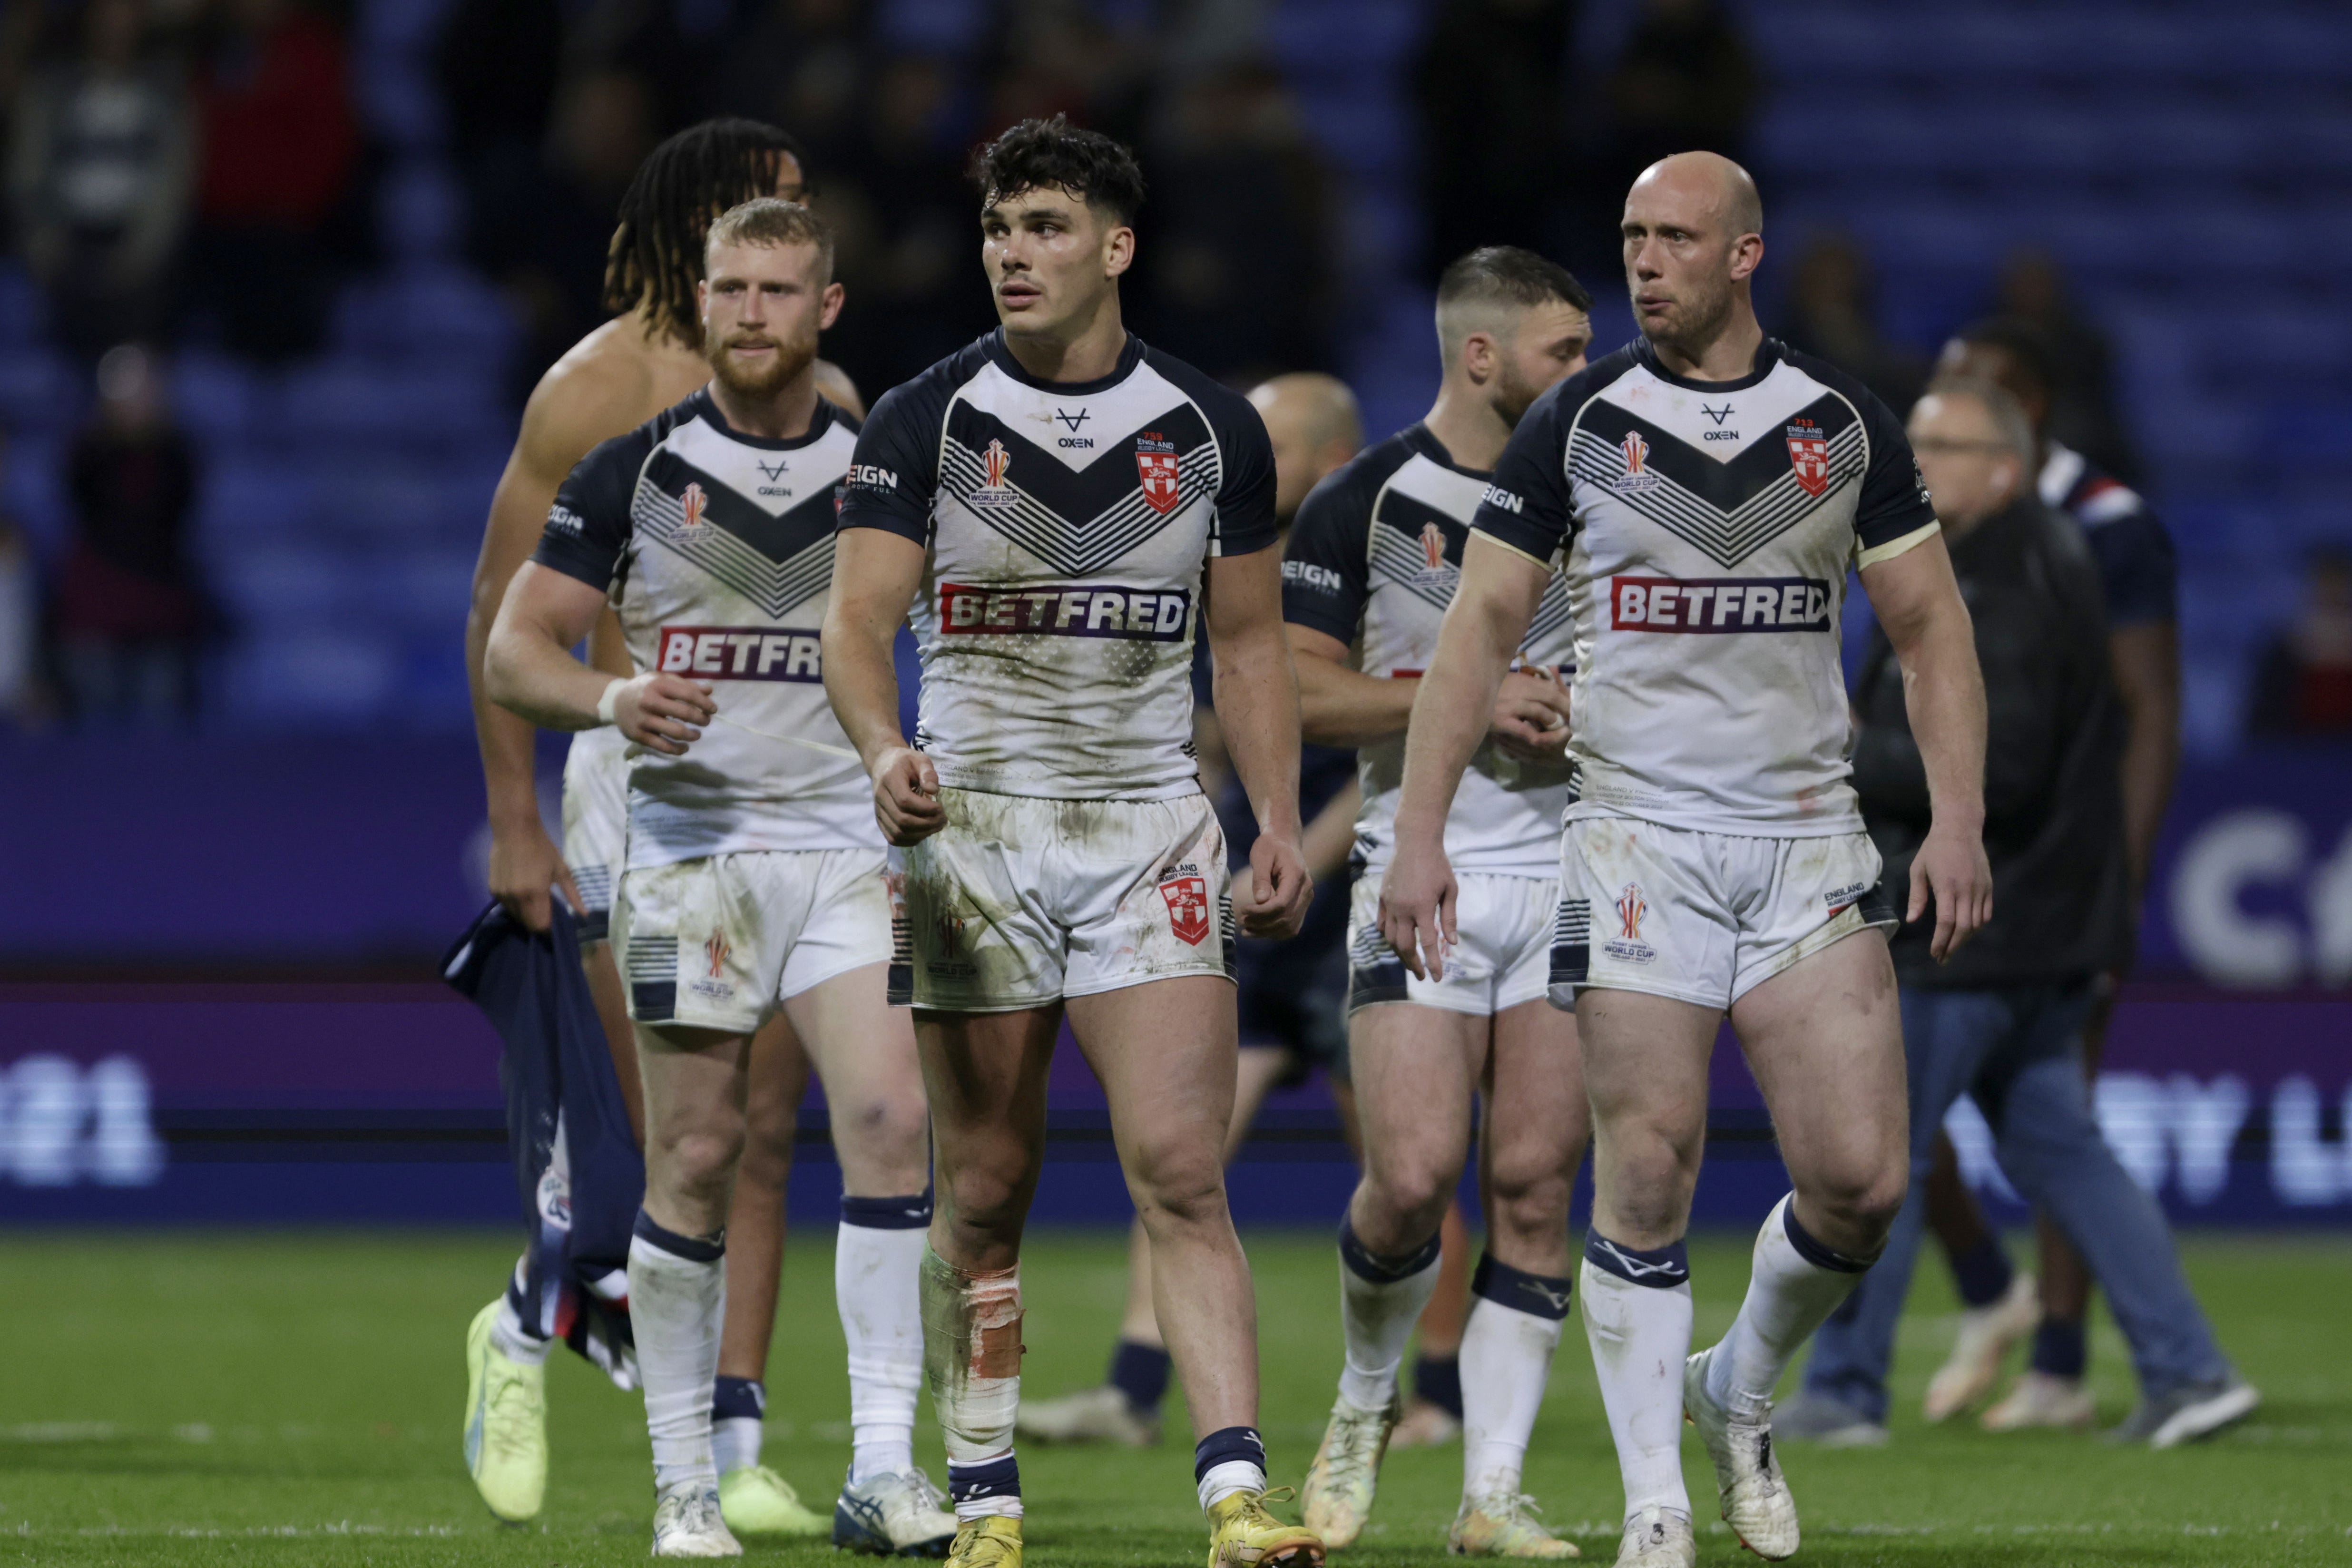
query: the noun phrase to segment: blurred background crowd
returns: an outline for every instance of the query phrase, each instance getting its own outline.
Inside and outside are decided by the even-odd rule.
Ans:
[[[1707,146],[1750,163],[1768,197],[1767,325],[1907,407],[1946,333],[1991,309],[2033,319],[2057,350],[2062,384],[2052,435],[2149,491],[2180,548],[2189,752],[2225,754],[2250,734],[2352,734],[2352,317],[2339,279],[2352,214],[2352,23],[2324,5],[1964,4],[1933,8],[1766,0],[8,0],[0,15],[9,247],[0,265],[0,707],[16,725],[461,732],[467,722],[458,637],[474,542],[524,392],[561,351],[601,319],[602,253],[617,196],[645,153],[671,130],[716,112],[772,119],[807,145],[851,301],[826,349],[872,397],[991,323],[975,262],[968,150],[1017,118],[1061,110],[1136,144],[1151,183],[1130,316],[1147,338],[1236,384],[1292,368],[1334,370],[1356,386],[1376,435],[1412,417],[1433,373],[1427,289],[1442,261],[1478,243],[1523,242],[1566,260],[1604,297],[1597,353],[1629,335],[1612,227],[1630,174],[1664,151]]]

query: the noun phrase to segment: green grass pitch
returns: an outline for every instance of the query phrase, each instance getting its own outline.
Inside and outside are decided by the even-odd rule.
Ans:
[[[500,1235],[383,1233],[86,1236],[16,1232],[6,1239],[0,1300],[7,1353],[0,1377],[0,1563],[576,1564],[639,1562],[646,1552],[651,1479],[639,1405],[567,1354],[551,1363],[553,1470],[544,1521],[530,1530],[499,1528],[479,1506],[458,1457],[464,1325],[503,1280],[514,1244]],[[2189,1266],[2231,1352],[2269,1400],[2253,1422],[2208,1445],[2165,1454],[2115,1450],[2071,1435],[1990,1437],[1964,1424],[1927,1430],[1915,1415],[1923,1382],[1949,1339],[1952,1302],[1934,1259],[1923,1267],[1902,1344],[1894,1443],[1878,1452],[1784,1452],[1808,1533],[1799,1563],[1832,1564],[2352,1563],[2352,1243],[2330,1237],[2189,1240]],[[1181,1409],[1171,1405],[1169,1443],[1155,1451],[1024,1451],[1029,1562],[1042,1568],[1199,1563],[1204,1550]],[[1338,1365],[1334,1259],[1328,1237],[1274,1233],[1247,1237],[1259,1287],[1266,1432],[1277,1482],[1297,1482],[1318,1438]],[[770,1390],[768,1458],[814,1500],[829,1500],[846,1459],[846,1395],[825,1235],[811,1229],[791,1246]],[[1034,1237],[1025,1260],[1027,1388],[1055,1394],[1099,1376],[1120,1302],[1123,1237],[1073,1233]],[[1570,1321],[1529,1458],[1528,1488],[1591,1560],[1612,1560],[1620,1487],[1580,1331]],[[1370,1531],[1344,1562],[1384,1568],[1438,1560],[1459,1484],[1459,1447],[1392,1456]],[[1693,1248],[1701,1343],[1726,1327],[1747,1275],[1745,1237],[1711,1237]],[[1695,1442],[1685,1443],[1685,1466],[1702,1521],[1702,1563],[1748,1561],[1713,1517],[1711,1476]],[[2104,1419],[2122,1415],[2132,1388],[2120,1342],[2104,1323],[2093,1342]],[[838,1561],[824,1547],[752,1547],[751,1556],[807,1564]],[[925,1410],[918,1452],[939,1475],[938,1438]]]

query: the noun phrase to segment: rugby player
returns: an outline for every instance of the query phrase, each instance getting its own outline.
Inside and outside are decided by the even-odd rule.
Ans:
[[[1586,1327],[1627,1490],[1621,1564],[1692,1564],[1696,1552],[1677,1443],[1687,1413],[1714,1460],[1725,1517],[1745,1544],[1776,1561],[1799,1546],[1796,1510],[1772,1455],[1769,1394],[1789,1360],[1880,1251],[1906,1187],[1904,1058],[1885,931],[1895,923],[1847,777],[1848,717],[1835,630],[1847,563],[1855,562],[1901,665],[1934,813],[1910,876],[1909,918],[1934,909],[1933,956],[1942,959],[1986,919],[1990,882],[1980,838],[1985,710],[1969,619],[1901,426],[1856,380],[1764,337],[1753,311],[1749,282],[1763,252],[1760,202],[1746,172],[1715,153],[1682,153],[1650,166],[1631,187],[1621,234],[1640,339],[1553,388],[1518,423],[1479,510],[1434,658],[1416,694],[1381,924],[1410,973],[1443,978],[1470,898],[1447,863],[1446,809],[1556,568],[1565,567],[1580,658],[1572,680],[1574,790],[1563,836],[1554,999],[1574,1002],[1594,1126],[1596,1201],[1580,1273]],[[1693,1323],[1684,1234],[1706,1130],[1708,1059],[1727,1011],[1768,1104],[1793,1185],[1760,1229],[1746,1300],[1723,1342],[1685,1360]]]
[[[1517,654],[1445,829],[1449,857],[1464,879],[1458,943],[1443,978],[1411,976],[1383,942],[1377,917],[1415,689],[1437,643],[1472,521],[1512,429],[1541,392],[1584,365],[1591,297],[1565,269],[1525,249],[1489,247],[1456,259],[1441,277],[1435,308],[1444,380],[1425,418],[1363,453],[1309,496],[1286,549],[1284,602],[1307,741],[1359,747],[1360,808],[1349,935],[1349,1051],[1363,1136],[1362,1175],[1339,1230],[1345,1356],[1337,1401],[1302,1493],[1305,1521],[1333,1550],[1353,1543],[1368,1521],[1380,1465],[1403,1407],[1397,1377],[1408,1336],[1438,1282],[1441,1224],[1470,1150],[1474,1109],[1483,1098],[1479,1157],[1488,1240],[1462,1347],[1465,1482],[1448,1544],[1456,1554],[1553,1558],[1576,1552],[1535,1520],[1519,1488],[1524,1454],[1570,1298],[1568,1205],[1588,1125],[1573,1017],[1548,1003],[1552,934],[1559,902],[1558,826],[1569,801],[1567,668],[1575,663],[1567,581],[1555,573]]]
[[[905,847],[908,986],[932,1113],[939,1205],[922,1275],[929,1377],[946,1438],[959,1530],[950,1558],[971,1568],[1012,1568],[1021,1558],[1021,1490],[1013,1443],[1021,1352],[1019,1238],[1043,1158],[1046,1072],[1064,1014],[1105,1090],[1129,1191],[1151,1242],[1155,1310],[1194,1417],[1197,1496],[1212,1524],[1212,1567],[1320,1562],[1319,1542],[1266,1511],[1251,1280],[1226,1205],[1221,1152],[1233,1120],[1237,1050],[1231,953],[1234,925],[1273,938],[1296,932],[1312,893],[1298,846],[1297,690],[1281,630],[1272,458],[1264,426],[1246,400],[1128,334],[1118,284],[1134,258],[1142,175],[1125,147],[1056,117],[1008,129],[978,159],[982,260],[1003,325],[883,398],[860,440],[846,499],[824,665],[835,709],[866,762],[883,832]],[[1192,643],[1211,639],[1220,727],[1260,826],[1247,889],[1229,901],[1223,837],[1190,753]],[[924,672],[916,743],[901,735],[890,646],[911,605]]]
[[[1329,779],[1321,779],[1302,755],[1301,806],[1318,812],[1301,835],[1302,852],[1318,884],[1317,900],[1300,933],[1286,942],[1241,951],[1238,958],[1241,1020],[1234,1113],[1223,1152],[1227,1165],[1236,1157],[1265,1098],[1277,1086],[1323,1066],[1352,1145],[1353,1100],[1346,1089],[1345,1038],[1315,1015],[1318,973],[1344,941],[1344,918],[1328,920],[1324,904],[1337,904],[1334,881],[1345,868],[1355,809],[1352,757],[1326,752]],[[1160,1442],[1160,1409],[1172,1365],[1153,1310],[1149,1239],[1139,1219],[1131,1227],[1126,1301],[1105,1382],[1057,1398],[1024,1402],[1017,1412],[1017,1436],[1037,1441],[1151,1446]],[[1338,379],[1313,372],[1274,376],[1248,394],[1266,426],[1276,472],[1276,521],[1286,531],[1307,493],[1362,446],[1360,416],[1352,392]],[[1195,736],[1205,756],[1223,748],[1211,707],[1197,705]]]
[[[759,197],[711,223],[698,296],[711,384],[585,458],[558,491],[540,549],[517,575],[492,634],[484,675],[492,698],[546,728],[617,727],[631,743],[626,863],[614,892],[611,940],[621,950],[646,1105],[646,1188],[628,1259],[629,1297],[657,1487],[655,1555],[732,1556],[741,1550],[724,1521],[712,1444],[729,1207],[745,1138],[753,1035],[776,1011],[786,1012],[825,1087],[845,1192],[835,1279],[851,1375],[854,1458],[835,1513],[835,1542],[881,1552],[943,1550],[953,1525],[911,1458],[911,1431],[922,1343],[917,1282],[928,1203],[924,1111],[910,1027],[886,1001],[891,903],[863,776],[823,697],[817,639],[830,574],[839,487],[855,445],[856,423],[815,390],[817,336],[841,309],[830,232],[804,205]],[[572,657],[610,595],[640,675],[618,678]]]
[[[1996,316],[1967,326],[1944,346],[1938,366],[1945,374],[1984,375],[2005,388],[2024,408],[2037,442],[2035,488],[2042,503],[2064,512],[2082,529],[2098,569],[2108,626],[2107,648],[2126,728],[2120,773],[2126,862],[2137,911],[2179,761],[2180,685],[2175,550],[2166,527],[2137,491],[2048,434],[2055,376],[2045,336],[2029,321]],[[2063,1231],[2045,1215],[2036,1215],[2040,1276],[2018,1275],[1961,1179],[1948,1141],[1940,1137],[1928,1182],[1930,1215],[1948,1255],[1964,1308],[1953,1351],[1927,1386],[1924,1415],[1933,1423],[1969,1407],[1990,1393],[2011,1345],[2032,1333],[2030,1364],[2008,1394],[1983,1415],[1990,1431],[2088,1426],[2096,1408],[2086,1381],[2090,1270]],[[2127,950],[2102,981],[2099,997],[2083,1029],[2084,1066],[2095,1081],[2119,984],[2132,956]]]
[[[548,929],[551,889],[559,885],[580,919],[583,961],[634,1131],[643,1142],[641,1085],[621,982],[604,939],[625,836],[625,766],[618,731],[583,731],[573,739],[564,768],[562,853],[551,841],[539,814],[531,725],[488,700],[482,684],[483,649],[511,579],[536,545],[560,484],[593,446],[641,425],[710,380],[695,300],[706,226],[724,209],[761,194],[798,199],[807,191],[802,155],[790,135],[772,126],[733,118],[706,121],[668,139],[650,154],[624,195],[607,263],[606,298],[616,317],[586,336],[545,374],[528,402],[516,445],[496,489],[475,575],[467,626],[467,668],[490,809],[489,890],[529,930]],[[723,1493],[735,1528],[751,1533],[822,1534],[825,1521],[802,1505],[789,1484],[760,1464],[761,1409],[782,1245],[784,1194],[807,1064],[781,1014],[760,1033],[753,1048],[756,1097],[745,1172],[730,1217],[732,1278],[718,1412]],[[468,1331],[467,1467],[491,1511],[511,1521],[537,1517],[542,1504],[547,1462],[543,1365],[558,1323],[558,1300],[525,1254],[504,1296],[478,1313]],[[591,663],[616,676],[632,674],[618,619],[607,610],[589,635]],[[819,362],[824,395],[855,415],[864,412],[854,387],[835,367]]]

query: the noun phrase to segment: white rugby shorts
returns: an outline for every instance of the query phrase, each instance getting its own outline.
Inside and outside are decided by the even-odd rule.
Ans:
[[[1627,817],[1582,817],[1565,825],[1560,905],[1549,992],[1556,1006],[1572,1006],[1575,990],[1586,986],[1647,993],[1725,1010],[1751,988],[1856,931],[1893,929],[1897,919],[1880,885],[1882,860],[1866,833],[1811,837],[1758,837],[1680,829]]]
[[[751,1033],[784,1001],[848,971],[887,962],[891,953],[891,906],[881,848],[846,849],[737,852],[628,870],[621,877],[613,910],[612,938],[625,984],[631,1016],[640,1023]]]
[[[1433,982],[1411,975],[1379,928],[1378,909],[1381,878],[1370,875],[1360,878],[1352,890],[1349,935],[1349,1013],[1380,1003],[1407,1002],[1486,1017],[1547,995],[1559,894],[1557,878],[1464,872],[1457,876],[1456,943],[1446,957],[1443,979]]]
[[[1233,977],[1234,935],[1223,832],[1206,795],[1152,801],[1053,799],[941,788],[948,825],[906,850],[900,950],[893,965],[893,1002],[919,1008],[968,1013],[1010,1011],[1193,973]]]
[[[614,883],[625,863],[627,819],[626,738],[610,726],[576,732],[567,752],[562,782],[563,856],[583,903],[577,931],[583,945],[607,939]]]

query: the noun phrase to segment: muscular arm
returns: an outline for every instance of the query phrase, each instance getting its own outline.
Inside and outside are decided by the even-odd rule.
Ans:
[[[1244,930],[1252,935],[1284,938],[1296,934],[1312,894],[1298,845],[1299,702],[1289,646],[1284,637],[1278,556],[1269,549],[1208,560],[1204,613],[1213,665],[1215,706],[1236,776],[1247,794],[1261,831],[1252,853],[1252,884],[1237,910]]]
[[[1906,921],[1920,918],[1932,896],[1937,917],[1929,952],[1940,963],[1979,929],[1991,913],[1991,881],[1983,847],[1986,700],[1969,612],[1961,600],[1940,533],[1894,557],[1864,566],[1861,579],[1902,668],[1906,711],[1926,773],[1933,821],[1913,865]]]
[[[1373,676],[1348,667],[1348,647],[1328,634],[1294,622],[1285,627],[1296,666],[1303,739],[1317,745],[1356,748],[1404,731],[1420,680]]]
[[[1548,566],[1474,531],[1465,548],[1460,583],[1441,627],[1438,647],[1413,702],[1395,829],[1396,846],[1381,893],[1381,926],[1407,968],[1419,976],[1443,977],[1444,948],[1454,936],[1454,883],[1444,852],[1444,830],[1461,777],[1486,731],[1511,658],[1525,635],[1550,576]]]
[[[518,441],[495,490],[473,580],[466,633],[467,678],[485,780],[492,839],[489,879],[491,893],[530,930],[547,929],[549,886],[570,879],[540,819],[535,777],[533,725],[493,701],[485,686],[483,663],[491,631],[512,581],[537,545],[556,492],[572,468],[598,441],[629,426],[646,393],[639,386],[614,386],[614,376],[588,374],[567,363],[551,371],[535,391],[525,411]],[[600,668],[622,677],[630,673],[616,624],[608,610],[591,618],[591,653]]]
[[[853,527],[839,531],[826,619],[822,631],[822,667],[829,704],[875,782],[877,818],[889,843],[911,845],[945,825],[933,763],[908,745],[901,731],[893,646],[920,580],[926,552],[915,542],[880,528]]]
[[[617,725],[632,742],[667,754],[684,754],[715,709],[707,687],[677,675],[652,673],[625,679],[589,667],[570,652],[593,625],[605,596],[593,585],[530,561],[517,574],[487,641],[483,684],[491,700],[536,726],[566,731],[598,727],[600,698],[617,679],[623,682],[615,710]]]
[[[2150,870],[2155,843],[2173,790],[2180,754],[2180,669],[2177,623],[2168,620],[2116,627],[2109,638],[2111,661],[2126,721],[2126,739],[2120,771],[2127,856],[2135,891],[2144,887]]]

